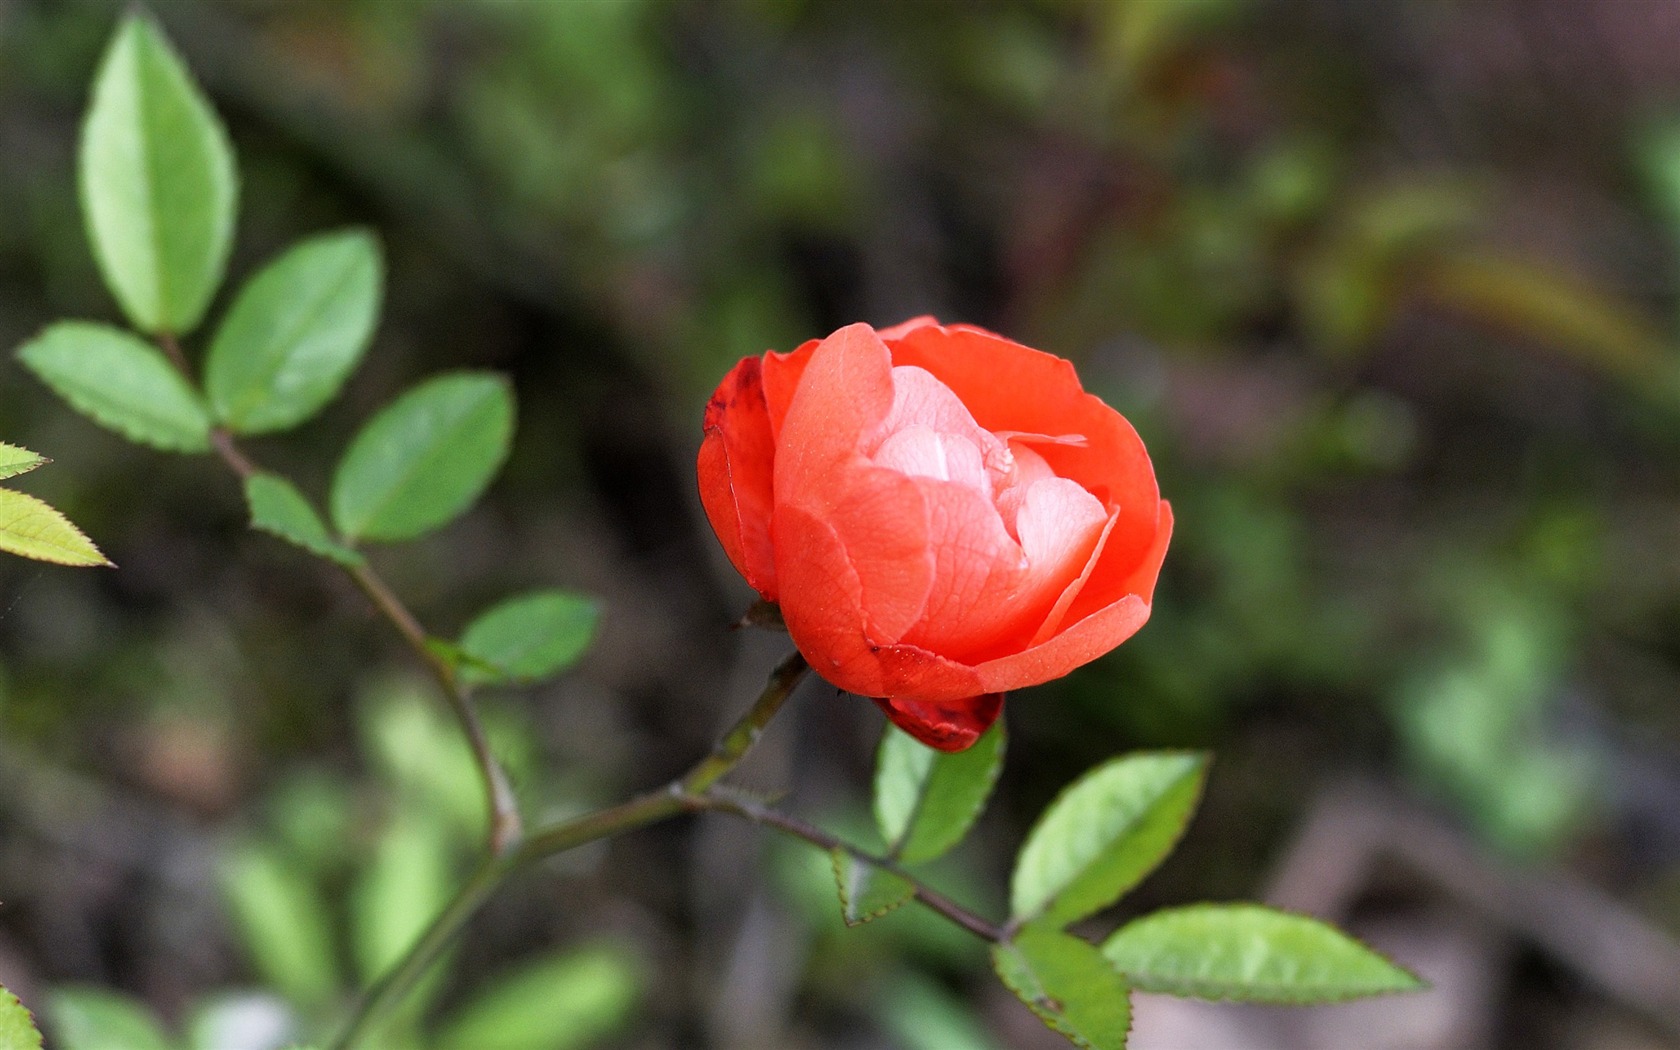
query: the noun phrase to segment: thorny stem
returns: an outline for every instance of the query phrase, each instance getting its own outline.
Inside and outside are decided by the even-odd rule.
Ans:
[[[371,567],[365,563],[341,567],[379,612],[391,623],[438,682],[469,744],[485,785],[488,815],[488,847],[491,858],[501,858],[518,848],[524,835],[519,806],[505,771],[495,756],[468,689],[460,680],[454,668],[431,647],[424,627]],[[210,433],[211,448],[234,475],[246,482],[261,469],[239,448],[231,431],[218,425]],[[191,368],[175,336],[164,331],[156,336],[161,349],[188,382],[193,382]]]

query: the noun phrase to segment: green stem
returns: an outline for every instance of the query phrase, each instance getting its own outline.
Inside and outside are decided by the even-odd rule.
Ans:
[[[523,824],[517,800],[506,772],[492,750],[487,734],[469,693],[453,667],[429,645],[427,631],[367,563],[342,567],[373,604],[395,628],[430,671],[442,690],[468,743],[485,785],[489,836],[488,845],[491,856],[504,856],[517,849],[523,838]]]
[[[366,1036],[375,1022],[381,1019],[388,1008],[401,1001],[437,957],[445,950],[468,920],[489,900],[516,865],[511,857],[490,855],[484,858],[477,869],[396,966],[384,974],[366,993],[360,1007],[331,1046],[331,1050],[348,1050]]]
[[[704,792],[735,766],[754,743],[809,668],[803,656],[796,650],[782,661],[773,671],[769,682],[753,706],[715,745],[712,754],[699,763],[674,785],[683,795],[697,795]]]
[[[425,628],[369,565],[340,566],[369,600],[393,626],[438,682],[467,740],[485,786],[489,855],[501,858],[519,847],[523,837],[523,824],[516,797],[506,773],[490,747],[488,737],[470,695],[452,666],[430,647]],[[234,475],[244,482],[262,470],[240,448],[228,428],[217,426],[210,433],[211,448]],[[177,339],[169,332],[157,333],[158,345],[189,384],[196,384],[189,363]]]
[[[731,814],[802,840],[829,851],[841,850],[861,861],[900,876],[915,886],[914,900],[985,941],[996,943],[1009,939],[1006,930],[984,919],[927,886],[893,859],[872,854],[840,839],[794,816],[750,800],[716,793],[690,799],[695,808]]]
[[[489,856],[400,961],[365,994],[342,1034],[331,1045],[331,1050],[349,1050],[398,1003],[508,875],[532,863],[605,837],[651,825],[682,813],[708,807],[706,801],[689,790],[690,783],[713,784],[743,758],[767,724],[785,702],[809,668],[797,651],[778,665],[755,703],[723,736],[714,751],[687,774],[661,789],[643,794],[617,805],[534,831],[510,851]]]

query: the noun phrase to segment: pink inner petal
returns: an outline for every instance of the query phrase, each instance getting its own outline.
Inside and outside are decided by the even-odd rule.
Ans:
[[[978,425],[967,408],[945,384],[921,367],[899,366],[892,369],[893,405],[877,433],[880,440],[913,426],[922,426],[940,433],[963,437],[977,448],[988,463],[994,458],[1007,453],[1006,444]]]
[[[1006,528],[1014,538],[1020,539],[1017,524],[1018,516],[1028,491],[1035,482],[1055,477],[1054,472],[1041,455],[1024,446],[1010,446],[1011,457],[1008,471],[999,481],[996,489],[995,503]]]
[[[1076,482],[1059,476],[1035,481],[1028,489],[1017,519],[1017,531],[1033,577],[1054,577],[1064,581],[1072,578],[1084,565],[1109,516],[1100,502]]]
[[[990,486],[980,450],[964,436],[936,431],[919,423],[898,431],[885,439],[872,458],[876,465],[893,469],[911,477],[923,477],[955,482],[990,496]]]

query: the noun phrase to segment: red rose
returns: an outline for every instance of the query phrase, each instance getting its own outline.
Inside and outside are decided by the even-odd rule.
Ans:
[[[765,599],[779,604],[793,641],[818,673],[842,689],[874,699],[897,725],[932,747],[961,751],[997,718],[1005,691],[1051,681],[1113,649],[1143,625],[1171,530],[1171,509],[1160,498],[1148,453],[1127,420],[1082,388],[1070,363],[981,329],[920,318],[879,333],[860,323],[792,351],[745,358],[725,377],[707,407],[698,466],[704,508],[732,563]]]

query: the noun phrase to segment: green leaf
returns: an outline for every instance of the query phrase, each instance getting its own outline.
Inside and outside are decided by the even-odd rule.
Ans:
[[[42,1044],[41,1036],[29,1011],[4,987],[0,985],[0,1050],[41,1050]]]
[[[49,462],[47,458],[22,447],[0,442],[0,479],[10,478],[33,470]]]
[[[331,517],[345,537],[390,540],[409,539],[442,526],[466,510],[485,489],[507,455],[513,426],[514,404],[508,384],[501,377],[483,373],[460,372],[436,377],[414,388],[376,415],[355,437],[335,473],[331,495]]]
[[[367,232],[352,230],[318,236],[299,243],[263,269],[242,289],[215,335],[206,364],[206,392],[217,417],[238,433],[254,434],[285,429],[306,420],[335,396],[366,350],[376,324],[381,292],[382,264],[377,243]]]
[[[874,808],[877,824],[892,856],[912,865],[936,859],[960,842],[982,810],[1002,766],[1005,744],[1003,722],[999,720],[967,750],[956,753],[937,752],[889,724],[880,746],[876,767]]]
[[[236,212],[237,178],[232,149],[219,120],[156,25],[144,16],[129,15],[119,26],[94,81],[91,104],[82,132],[80,156],[80,193],[92,249],[106,282],[131,322],[142,331],[186,334],[199,322],[223,275],[231,243]]]
[[[849,926],[861,925],[886,914],[913,898],[916,889],[909,880],[895,873],[857,858],[842,848],[836,847],[831,852],[832,864],[840,898],[844,921]]]
[[[1158,865],[1175,845],[1198,800],[1207,762],[1202,755],[1180,752],[1147,752],[1117,758],[1086,774],[1062,793],[1040,817],[1017,859],[1011,890],[1011,910],[1018,921],[1042,916],[1047,924],[1064,925],[1079,920],[1116,901]]]
[[[352,893],[352,928],[355,957],[362,980],[370,984],[401,958],[447,901],[452,884],[449,844],[445,828],[435,820],[422,820],[411,814],[401,815],[385,830],[371,863],[361,872]]]
[[[339,564],[352,567],[362,564],[364,560],[359,552],[333,540],[317,513],[307,500],[288,480],[274,474],[260,473],[245,479],[245,494],[251,517],[251,528],[271,534]]]
[[[1009,989],[1051,1029],[1065,1036],[1077,1046],[1089,1050],[1124,1050],[1130,1026],[1129,987],[1095,947],[1080,939],[1053,929],[1034,925],[1021,930],[1012,940],[993,946],[993,967]]]
[[[48,999],[48,1011],[56,1032],[58,1050],[173,1050],[173,1044],[149,1009],[143,1004],[129,996],[93,987],[74,987],[55,990]]]
[[[622,1028],[631,1017],[643,983],[636,961],[620,948],[602,944],[553,955],[492,979],[491,983],[443,1026],[435,1050],[572,1050],[593,1044]]]
[[[62,322],[52,325],[17,351],[21,362],[78,411],[135,442],[170,451],[202,452],[209,447],[210,417],[199,396],[159,350],[130,333],[108,326],[85,322]]]
[[[222,892],[251,960],[264,980],[297,1005],[306,1007],[323,1005],[338,992],[340,984],[328,910],[320,892],[309,878],[277,850],[260,845],[249,844],[233,848],[223,859],[218,873]]]
[[[0,489],[0,550],[32,559],[72,566],[107,566],[112,564],[85,535],[60,512],[35,497],[7,489]]]
[[[1320,1003],[1381,994],[1419,990],[1425,986],[1415,976],[1331,926],[1317,920],[1252,904],[1206,904],[1156,911],[1121,928],[1106,941],[1101,950],[1115,968],[1140,990],[1191,997],[1285,1004]]]
[[[477,685],[497,681],[531,682],[554,675],[570,667],[590,645],[599,616],[598,605],[589,597],[562,589],[542,590],[504,600],[476,618],[464,631],[459,648],[474,662],[462,665],[462,678]],[[486,666],[502,672],[487,671]]]

